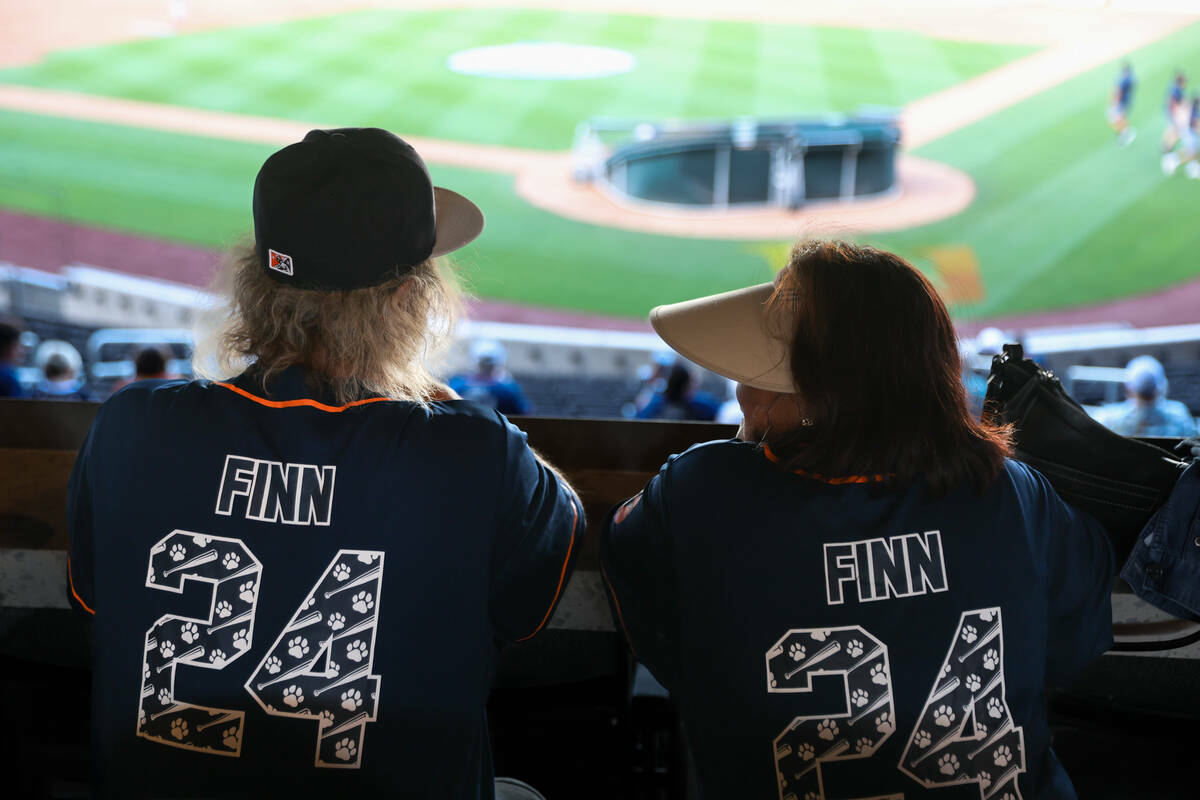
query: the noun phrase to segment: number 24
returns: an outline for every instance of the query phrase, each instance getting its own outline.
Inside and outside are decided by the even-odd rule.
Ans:
[[[384,552],[340,549],[244,685],[247,691],[267,714],[317,721],[315,767],[359,768],[366,725],[377,717],[380,677],[372,673],[376,629],[380,612]],[[245,725],[245,711],[197,705],[178,698],[175,692],[176,669],[179,664],[221,671],[251,648],[263,565],[241,540],[176,530],[151,547],[146,587],[182,594],[188,580],[212,585],[212,599],[206,619],[163,614],[146,632],[136,734],[163,744],[206,753],[239,757]]]
[[[1023,729],[1014,725],[1004,694],[1002,610],[996,607],[964,612],[941,668],[900,759],[898,769],[926,787],[976,783],[984,800],[1021,800],[1016,778],[1025,771]],[[822,800],[826,797],[821,768],[823,762],[868,758],[896,731],[888,647],[859,625],[836,628],[790,630],[766,653],[767,693],[810,693],[813,675],[840,676],[845,690],[846,710],[838,714],[797,716],[775,739],[775,758],[780,800]],[[887,795],[887,799],[903,798],[903,794]]]

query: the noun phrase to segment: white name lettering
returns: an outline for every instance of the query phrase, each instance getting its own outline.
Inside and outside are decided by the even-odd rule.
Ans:
[[[828,605],[842,604],[847,594],[856,594],[859,603],[948,591],[948,585],[940,533],[936,530],[893,537],[823,544]]]
[[[250,458],[227,454],[220,483],[215,514],[232,516],[237,505],[247,519],[265,522],[282,522],[286,524],[326,526],[330,524],[336,467],[285,463]]]

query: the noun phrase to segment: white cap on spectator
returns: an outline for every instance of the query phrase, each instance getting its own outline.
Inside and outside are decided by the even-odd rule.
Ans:
[[[1126,387],[1130,392],[1143,397],[1162,397],[1167,393],[1168,383],[1163,366],[1158,360],[1147,354],[1133,358],[1126,366]]]
[[[503,365],[506,361],[506,349],[499,341],[492,339],[480,339],[473,342],[471,346],[471,358],[477,362],[485,360],[497,365]]]
[[[64,364],[77,374],[81,373],[83,365],[82,358],[78,350],[68,342],[63,340],[46,340],[39,345],[35,353],[34,362],[39,369],[44,369],[45,365],[53,356],[59,364]]]

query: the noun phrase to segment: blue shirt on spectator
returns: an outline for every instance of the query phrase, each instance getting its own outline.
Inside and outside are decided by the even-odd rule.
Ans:
[[[1073,786],[1050,748],[1045,686],[1063,681],[1111,645],[1112,546],[1098,523],[1064,503],[1041,474],[1012,460],[982,494],[968,487],[931,499],[922,487],[885,488],[875,476],[822,477],[784,472],[752,443],[723,441],[699,445],[671,459],[640,493],[613,512],[602,537],[602,566],[614,614],[635,652],[678,702],[704,797],[732,797],[942,797],[948,784],[967,784],[988,797],[1075,798]]]
[[[25,393],[18,379],[16,369],[10,365],[3,363],[0,367],[0,397],[22,397]]]
[[[1142,437],[1155,436],[1190,436],[1196,432],[1195,421],[1188,408],[1182,402],[1160,398],[1148,403],[1131,398],[1123,402],[1106,405],[1093,412],[1093,417],[1111,430],[1124,436]]]
[[[529,413],[530,405],[519,385],[507,372],[499,374],[464,374],[451,377],[448,386],[464,399],[507,415],[521,415]]]

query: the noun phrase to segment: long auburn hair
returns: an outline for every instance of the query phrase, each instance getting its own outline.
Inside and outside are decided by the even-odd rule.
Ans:
[[[895,254],[842,241],[802,241],[795,246],[767,305],[774,320],[791,320],[795,326],[781,334],[790,341],[790,365],[806,424],[796,430],[766,438],[784,468],[833,476],[882,475],[891,486],[922,482],[933,496],[968,482],[981,490],[997,476],[1011,450],[1011,431],[1005,426],[973,419],[968,410],[960,356],[950,315],[934,287],[918,270]]]
[[[428,364],[443,350],[453,331],[461,307],[461,294],[454,279],[434,260],[427,261],[374,287],[344,291],[305,290],[280,285],[268,276],[251,241],[233,247],[216,282],[217,291],[228,300],[227,314],[215,334],[216,361],[224,372],[237,372],[252,365],[257,379],[266,391],[273,376],[291,365],[305,365],[312,381],[329,391],[340,404],[372,395],[425,404],[441,389]]]

